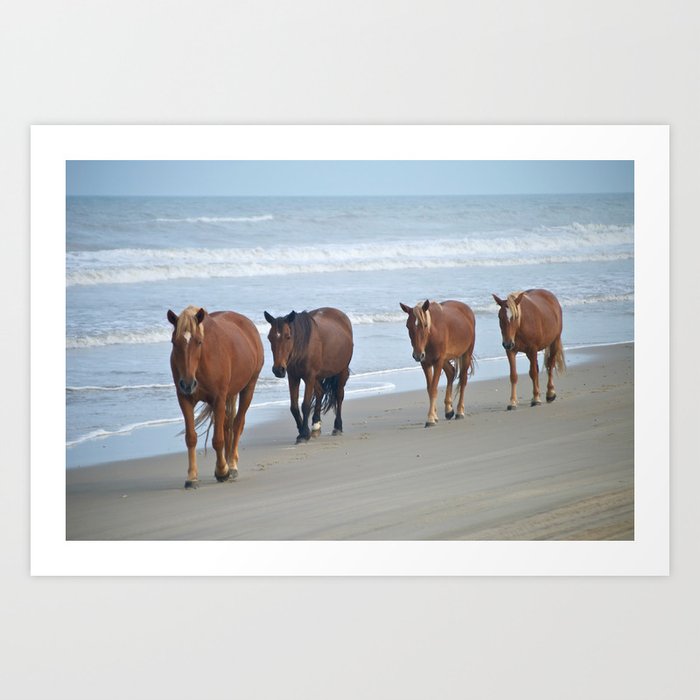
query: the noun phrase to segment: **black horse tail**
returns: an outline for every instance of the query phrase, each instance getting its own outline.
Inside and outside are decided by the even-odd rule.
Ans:
[[[338,392],[340,375],[333,375],[335,376],[328,377],[320,381],[323,392],[321,403],[321,412],[325,414],[332,408],[337,414],[337,410],[339,401]]]

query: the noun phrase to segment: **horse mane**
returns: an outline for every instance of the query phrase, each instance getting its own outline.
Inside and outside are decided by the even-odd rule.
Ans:
[[[188,332],[193,335],[199,325],[196,319],[196,315],[201,307],[190,305],[184,309],[178,318],[175,332],[177,338]],[[202,326],[200,330],[202,336],[203,336],[204,330]]]
[[[315,322],[310,314],[306,310],[295,314],[292,324],[294,326],[293,345],[289,360],[290,363],[297,359],[304,356],[306,350],[307,350]]]
[[[522,290],[508,294],[507,301],[508,308],[510,312],[512,319],[516,321],[520,319],[520,310],[519,305],[515,304],[515,299],[524,292]]]
[[[429,330],[431,326],[431,317],[430,310],[424,311],[422,307],[423,307],[424,301],[416,305],[413,309],[414,314],[419,324]],[[440,307],[442,306],[437,302],[431,301],[430,303]]]

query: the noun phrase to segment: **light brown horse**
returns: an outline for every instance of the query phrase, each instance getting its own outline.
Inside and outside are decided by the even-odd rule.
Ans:
[[[511,396],[508,411],[517,408],[517,382],[516,353],[521,352],[525,353],[529,360],[533,391],[531,406],[541,405],[539,386],[539,373],[537,352],[544,349],[544,364],[548,373],[546,400],[550,404],[556,397],[552,376],[555,368],[560,373],[565,370],[564,350],[561,339],[562,327],[562,312],[561,307],[555,295],[544,289],[531,289],[526,291],[510,293],[505,301],[493,294],[494,299],[501,309],[498,314],[502,338],[502,345],[506,351],[510,367]]]
[[[465,415],[464,396],[468,374],[473,374],[474,368],[473,352],[475,341],[475,317],[470,307],[462,302],[450,300],[439,303],[426,301],[412,308],[402,303],[399,305],[408,316],[406,324],[413,349],[413,358],[421,364],[425,375],[430,404],[425,428],[433,426],[438,422],[437,398],[439,378],[443,369],[447,378],[447,385],[445,397],[445,416],[448,421],[453,417],[463,419]],[[459,382],[459,397],[456,413],[453,408],[452,388],[456,374]]]
[[[344,388],[350,373],[349,366],[353,352],[353,335],[350,320],[343,312],[335,308],[323,307],[312,311],[292,312],[283,317],[274,317],[265,310],[264,315],[271,327],[268,336],[273,354],[273,372],[278,378],[288,377],[290,396],[290,408],[298,429],[297,442],[307,441],[311,435],[308,423],[310,413],[313,408],[312,431],[317,434],[321,428],[321,410],[325,413],[331,408],[335,409],[334,435],[342,433],[342,405],[344,397]],[[298,403],[300,380],[305,383],[301,414]]]
[[[178,316],[169,309],[167,317],[174,327],[172,337],[171,368],[179,403],[185,422],[185,440],[188,452],[188,472],[185,487],[192,488],[198,486],[198,471],[196,457],[197,427],[207,419],[213,420],[214,430],[212,445],[216,453],[215,477],[220,482],[236,479],[238,472],[238,446],[245,422],[245,416],[252,399],[257,380],[265,359],[259,333],[254,325],[246,316],[230,311],[207,312],[202,308],[189,306]],[[196,404],[201,401],[207,403],[195,421],[194,412]]]

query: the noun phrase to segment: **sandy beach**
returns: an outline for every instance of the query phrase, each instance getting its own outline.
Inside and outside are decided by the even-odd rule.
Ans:
[[[531,383],[522,363],[518,389],[520,408],[507,412],[508,378],[470,383],[466,396],[466,421],[441,421],[435,428],[424,428],[428,397],[425,391],[392,393],[347,401],[344,408],[344,435],[331,437],[332,416],[325,416],[322,434],[307,444],[295,445],[296,430],[287,410],[278,420],[249,427],[243,435],[238,481],[219,485],[213,477],[214,452],[199,457],[201,486],[195,490],[184,490],[187,460],[184,445],[180,454],[67,470],[67,540],[570,540],[634,540],[634,471],[633,344],[575,350],[582,361],[556,380],[557,399],[553,404],[530,408]],[[444,378],[440,387],[440,403],[444,395]]]

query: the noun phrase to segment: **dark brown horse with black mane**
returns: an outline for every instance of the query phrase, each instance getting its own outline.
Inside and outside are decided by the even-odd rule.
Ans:
[[[185,422],[185,437],[188,453],[188,472],[185,488],[197,487],[198,471],[196,459],[197,427],[207,419],[213,420],[214,430],[212,445],[216,453],[215,477],[220,482],[236,479],[238,472],[238,446],[245,422],[245,416],[252,399],[257,380],[264,362],[264,353],[258,330],[246,316],[230,311],[207,313],[203,308],[189,306],[178,316],[169,309],[167,317],[174,327],[170,362],[178,400]],[[196,404],[201,401],[207,403],[195,421],[194,412]]]
[[[447,380],[445,399],[445,416],[448,421],[453,417],[460,419],[465,418],[464,396],[468,374],[473,374],[474,368],[473,352],[475,341],[475,317],[470,307],[462,302],[449,300],[440,303],[427,300],[412,308],[402,303],[399,305],[408,316],[406,324],[413,349],[413,358],[420,363],[425,375],[430,404],[425,428],[433,426],[438,422],[437,403],[437,389],[441,373],[444,369]],[[452,392],[455,376],[458,376],[459,396],[456,413],[453,409],[453,399]]]
[[[544,364],[548,373],[546,400],[550,404],[556,397],[552,376],[555,368],[560,374],[565,368],[564,350],[561,339],[562,327],[562,309],[555,295],[544,289],[532,289],[520,292],[513,292],[504,300],[493,294],[494,299],[500,308],[498,317],[502,336],[503,346],[506,351],[510,367],[511,396],[508,411],[517,408],[517,382],[516,353],[521,352],[525,353],[529,360],[533,391],[531,406],[541,405],[539,385],[538,351],[544,350]]]
[[[273,372],[278,378],[288,377],[290,396],[290,407],[298,429],[297,442],[309,440],[311,434],[308,423],[309,415],[313,408],[312,429],[315,434],[321,430],[321,411],[335,410],[334,435],[342,433],[342,417],[341,413],[345,386],[350,373],[349,366],[353,352],[353,336],[351,322],[344,313],[335,308],[323,307],[312,311],[290,312],[287,316],[275,318],[265,310],[264,315],[271,327],[268,336],[273,354]],[[301,414],[298,403],[300,380],[305,383]]]

